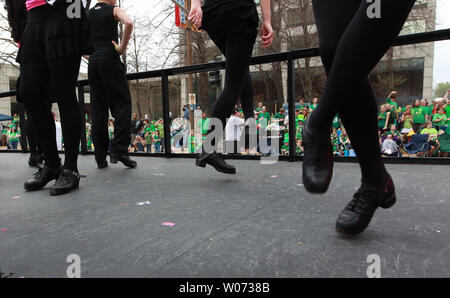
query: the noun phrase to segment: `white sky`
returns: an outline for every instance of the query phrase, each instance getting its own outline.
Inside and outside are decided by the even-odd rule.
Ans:
[[[435,85],[440,82],[450,81],[450,40],[448,41],[435,42],[435,47],[434,80],[433,84]],[[151,18],[157,15],[161,11],[163,2],[170,2],[170,0],[123,0],[125,8],[130,15],[136,15],[147,16]],[[437,0],[437,21],[436,29],[443,29],[450,28],[450,0]],[[94,4],[97,1],[93,0]],[[175,20],[168,20],[173,22]]]

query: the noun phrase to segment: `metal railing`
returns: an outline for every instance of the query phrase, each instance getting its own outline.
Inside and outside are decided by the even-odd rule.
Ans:
[[[126,76],[128,80],[133,80],[155,78],[160,78],[162,83],[162,93],[164,136],[164,153],[140,153],[132,155],[145,156],[154,156],[171,158],[174,157],[193,157],[193,154],[173,153],[171,149],[170,127],[169,106],[169,77],[172,76],[219,70],[225,69],[225,62],[210,63],[179,67],[170,68],[130,74]],[[294,60],[298,59],[315,57],[319,56],[319,48],[316,47],[283,52],[251,57],[250,65],[256,65],[277,62],[287,62],[287,93],[288,111],[289,119],[295,119],[294,86]],[[400,36],[395,41],[394,46],[401,46],[440,41],[450,39],[450,29],[445,29]],[[450,164],[450,158],[425,158],[396,157],[392,158],[385,158],[386,162],[397,163],[413,163]],[[301,160],[301,157],[295,154],[295,121],[289,121],[289,156],[280,156],[280,160],[285,160],[292,161]],[[85,108],[84,87],[90,84],[87,80],[80,80],[78,83],[78,97],[80,109],[83,115],[86,113]],[[82,123],[81,154],[89,154],[86,145],[86,125],[84,120]],[[226,158],[239,159],[259,159],[259,156],[246,156],[233,155]],[[6,97],[14,96],[18,93],[15,91],[0,93],[0,99]],[[354,162],[356,158],[348,157],[336,158],[334,160]]]

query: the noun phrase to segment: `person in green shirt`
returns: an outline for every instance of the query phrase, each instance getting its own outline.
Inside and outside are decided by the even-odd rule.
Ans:
[[[386,130],[387,130],[388,121],[386,109],[385,105],[381,105],[380,109],[380,113],[378,115],[378,127],[380,132],[382,133]]]
[[[411,113],[413,117],[413,128],[414,132],[418,133],[422,130],[425,125],[428,111],[427,111],[426,107],[422,106],[421,105],[419,100],[416,100],[412,109],[411,108]]]
[[[310,111],[311,113],[317,108],[319,99],[316,96],[315,99],[314,97],[310,106]]]
[[[408,129],[408,130],[413,128],[412,124],[413,122],[413,118],[411,114],[411,110],[410,109],[406,109],[402,116],[401,121],[403,124],[403,129]]]
[[[436,137],[438,135],[438,131],[433,127],[432,122],[428,121],[430,122],[425,123],[427,124],[426,128],[425,128],[421,130],[421,134],[426,134],[430,136],[430,138]]]
[[[386,104],[386,111],[388,114],[388,126],[389,128],[392,124],[396,125],[398,120],[398,115],[395,106],[388,104]]]
[[[11,128],[8,134],[8,142],[10,146],[10,149],[15,150],[17,150],[18,140],[19,142],[20,135],[15,128]]]
[[[284,121],[286,117],[285,109],[283,108],[281,108],[278,113],[275,114],[274,117],[278,122],[278,125],[283,125]]]
[[[261,111],[258,117],[258,119],[261,123],[261,119],[263,119],[263,118],[267,120],[267,125],[269,124],[270,118],[270,113],[267,112],[267,110],[266,106],[263,106]]]
[[[450,105],[449,100],[445,100],[446,102],[446,104],[444,106],[444,111],[447,117],[447,125],[450,125]]]
[[[198,123],[199,129],[200,129],[203,136],[207,136],[206,135],[208,132],[210,123],[210,119],[206,117],[206,113],[204,112],[202,113],[202,117],[203,118],[199,119]]]
[[[439,113],[434,114],[432,120],[433,124],[437,130],[441,130],[440,129],[445,127],[447,123],[447,117],[445,113],[444,112],[444,108],[440,108],[438,112]]]
[[[281,154],[284,155],[289,155],[289,135],[287,132],[284,137],[283,146],[281,148]]]
[[[153,140],[155,148],[155,152],[158,153],[162,152],[161,151],[161,138],[159,134],[159,131],[157,130],[156,129],[153,135]]]
[[[387,98],[386,102],[392,106],[396,107],[394,108],[397,109],[398,109],[398,103],[396,102],[398,93],[397,91],[392,91]]]

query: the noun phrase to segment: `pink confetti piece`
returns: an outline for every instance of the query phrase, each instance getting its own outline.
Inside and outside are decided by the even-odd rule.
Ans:
[[[8,229],[5,228],[2,228],[1,231],[4,232]]]
[[[22,278],[20,279],[26,278],[24,276],[20,276],[17,278]]]
[[[163,222],[162,225],[165,226],[170,226],[171,227],[175,226],[175,223],[169,222]]]
[[[13,196],[12,199],[20,199],[20,196]]]
[[[273,175],[273,176],[270,177],[272,178],[277,178],[278,176],[277,175]]]

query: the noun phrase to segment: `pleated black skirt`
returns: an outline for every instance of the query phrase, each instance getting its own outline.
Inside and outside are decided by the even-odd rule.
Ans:
[[[206,0],[202,7],[203,13],[202,27],[205,31],[219,33],[227,35],[247,35],[251,37],[256,36],[259,23],[259,19],[256,6],[253,0]]]
[[[93,50],[89,25],[84,9],[81,9],[81,18],[69,18],[67,15],[67,9],[70,4],[64,3],[55,3],[53,6],[48,4],[31,9],[28,13],[28,19],[24,34],[21,40],[21,45],[16,61],[21,64],[28,63],[40,62],[44,60],[56,60],[61,58],[68,57],[87,55],[91,54]]]

